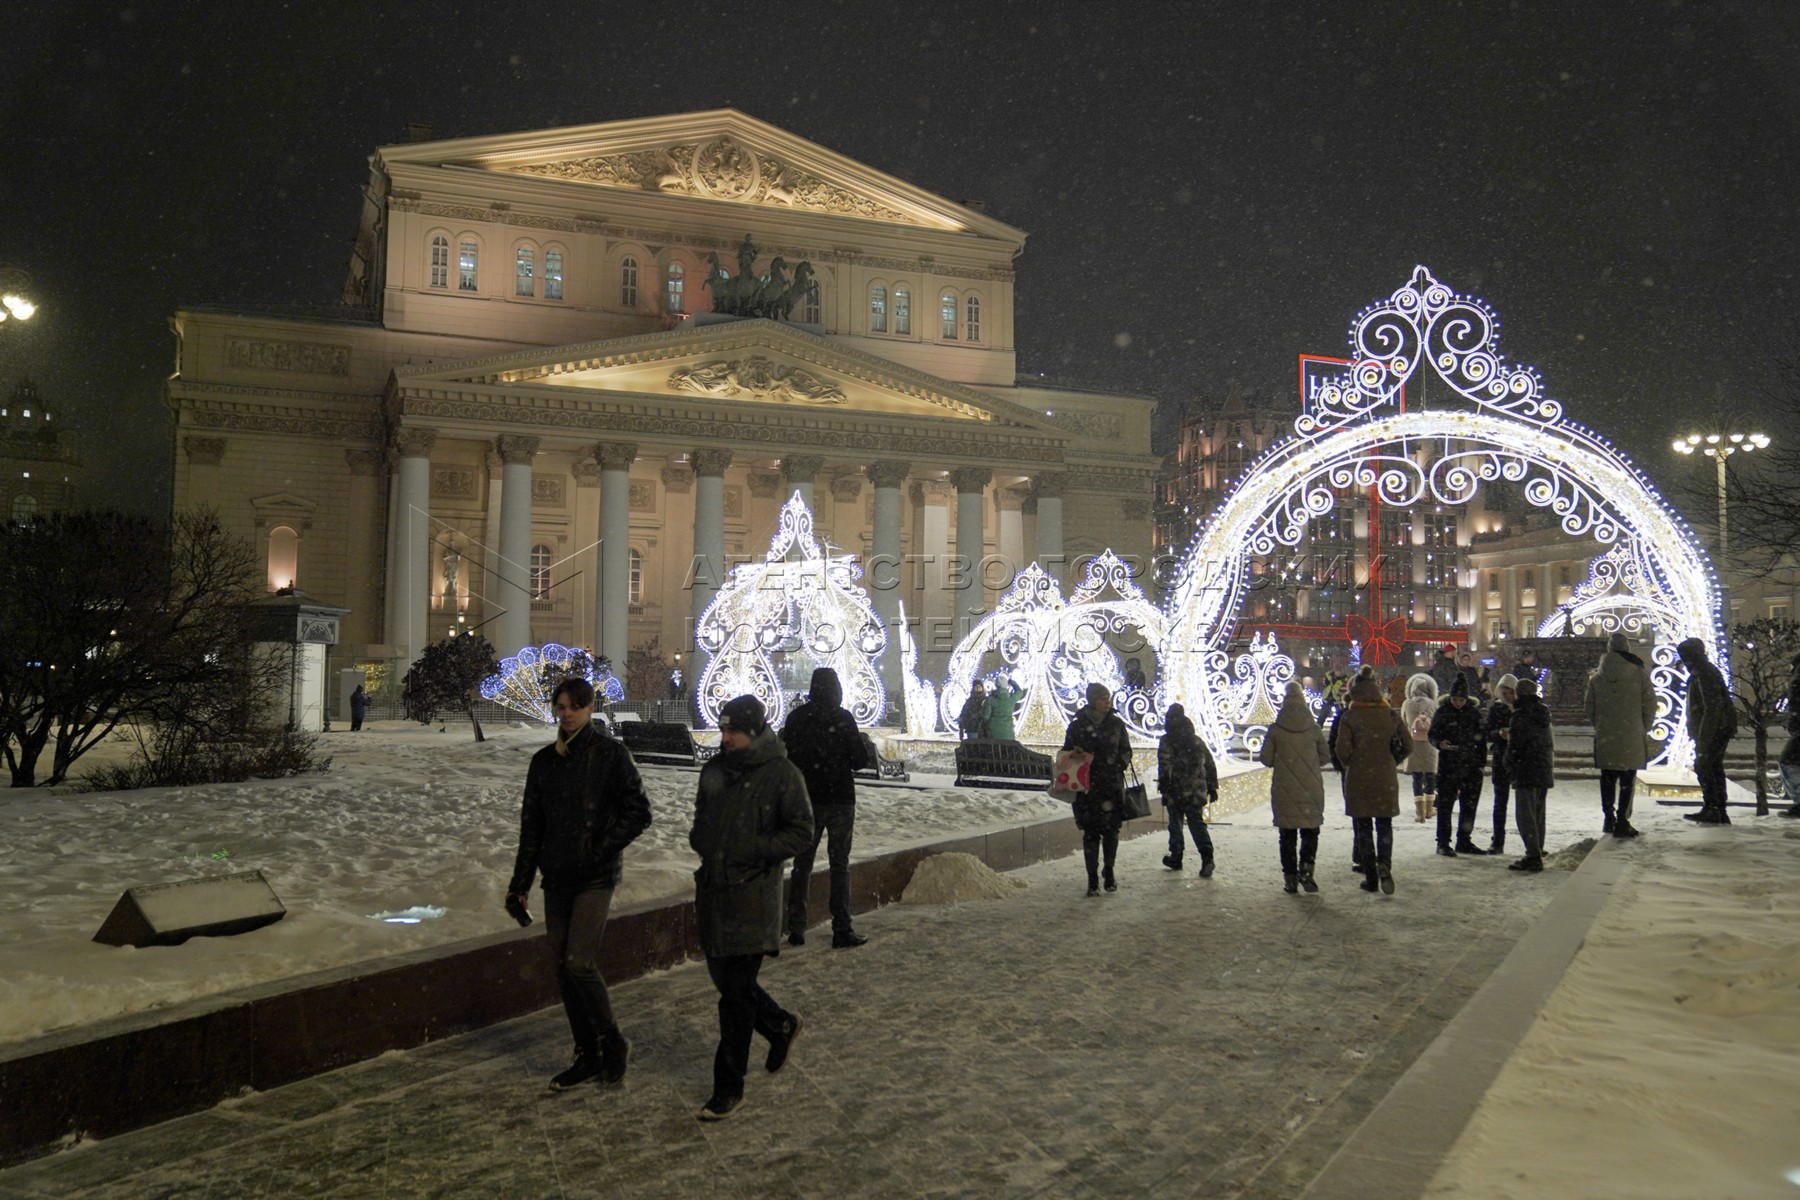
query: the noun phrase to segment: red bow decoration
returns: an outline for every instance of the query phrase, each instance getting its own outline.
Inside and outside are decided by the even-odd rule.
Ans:
[[[1379,625],[1360,615],[1347,616],[1345,631],[1347,639],[1359,644],[1361,661],[1378,665],[1387,665],[1394,662],[1408,639],[1406,618],[1397,617]]]

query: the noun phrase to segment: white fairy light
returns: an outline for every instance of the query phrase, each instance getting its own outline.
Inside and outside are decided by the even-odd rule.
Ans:
[[[625,698],[623,685],[607,667],[595,664],[585,651],[550,642],[540,647],[526,646],[515,655],[499,660],[499,672],[482,681],[479,689],[482,697],[547,724],[554,720],[549,697],[544,686],[546,674],[565,676],[578,674],[594,685],[599,697],[615,702]],[[575,671],[576,663],[586,656],[586,670]]]

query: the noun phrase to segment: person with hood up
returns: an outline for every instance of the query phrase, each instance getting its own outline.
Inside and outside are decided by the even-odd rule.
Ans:
[[[999,680],[987,699],[984,711],[988,737],[996,740],[1015,741],[1015,717],[1023,692],[1009,676]]]
[[[1119,832],[1122,824],[1125,773],[1131,762],[1131,749],[1125,724],[1112,709],[1112,695],[1105,685],[1093,681],[1086,688],[1087,704],[1074,715],[1067,729],[1062,750],[1081,749],[1093,755],[1089,770],[1089,790],[1078,794],[1073,803],[1075,820],[1083,833],[1083,849],[1088,881],[1088,896],[1098,896],[1101,885],[1101,855],[1104,850],[1104,885],[1107,892],[1117,891],[1115,869]]]
[[[989,737],[986,712],[987,699],[984,686],[979,680],[972,685],[970,694],[958,714],[958,728],[962,740],[980,739]]]
[[[1300,684],[1289,681],[1277,718],[1267,729],[1257,760],[1271,769],[1271,804],[1285,891],[1290,895],[1303,888],[1309,895],[1318,891],[1314,873],[1324,809],[1323,767],[1331,763],[1331,750],[1324,732],[1314,719]]]
[[[1649,733],[1657,712],[1657,695],[1642,659],[1631,652],[1625,634],[1615,631],[1609,638],[1608,649],[1587,682],[1584,697],[1585,716],[1594,729],[1594,760],[1600,774],[1602,831],[1623,839],[1639,835],[1630,822],[1637,773],[1648,761]]]
[[[349,701],[352,718],[351,731],[361,731],[370,703],[364,684],[358,683],[352,693]]]
[[[1779,758],[1779,771],[1790,806],[1779,814],[1785,818],[1800,818],[1800,654],[1796,654],[1791,661],[1792,673],[1789,686],[1786,709],[1786,731],[1789,735]]]
[[[805,780],[812,808],[814,831],[810,847],[795,855],[788,890],[787,927],[789,945],[802,946],[808,922],[808,887],[820,841],[826,840],[830,877],[829,898],[834,948],[851,948],[865,944],[868,938],[852,928],[849,874],[855,815],[855,771],[875,766],[869,745],[842,703],[842,685],[834,669],[820,666],[812,674],[807,702],[792,710],[780,734],[790,761],[798,767]]]
[[[1406,684],[1406,699],[1400,707],[1400,716],[1407,726],[1414,749],[1404,765],[1405,772],[1411,775],[1417,823],[1423,823],[1436,809],[1438,752],[1428,739],[1429,727],[1438,707],[1438,687],[1432,675],[1417,673],[1409,677]],[[1440,836],[1439,853],[1450,850],[1449,842]]]
[[[1165,733],[1158,746],[1158,789],[1167,813],[1169,852],[1162,860],[1164,866],[1179,873],[1183,864],[1183,827],[1184,823],[1201,857],[1200,878],[1210,878],[1214,872],[1214,847],[1204,819],[1204,807],[1217,799],[1217,772],[1214,758],[1180,704],[1172,704],[1164,716]]]
[[[1470,697],[1467,679],[1459,674],[1452,684],[1448,699],[1436,710],[1428,729],[1428,739],[1439,755],[1437,778],[1441,801],[1437,814],[1438,853],[1447,856],[1462,854],[1480,856],[1486,853],[1473,842],[1472,835],[1478,811],[1486,754],[1486,742],[1480,708]],[[1455,820],[1455,844],[1452,850],[1451,843],[1453,815]]]
[[[1735,704],[1719,668],[1709,660],[1704,642],[1698,638],[1688,638],[1677,645],[1677,654],[1688,672],[1686,727],[1695,747],[1696,756],[1694,769],[1701,789],[1703,802],[1699,812],[1684,814],[1685,818],[1705,825],[1727,825],[1731,823],[1726,810],[1727,795],[1724,768],[1724,754],[1737,728]]]
[[[1350,704],[1339,724],[1335,752],[1344,769],[1345,812],[1351,817],[1355,833],[1355,859],[1365,874],[1362,890],[1392,895],[1395,887],[1391,871],[1392,843],[1392,819],[1399,812],[1397,765],[1411,754],[1414,745],[1406,722],[1383,699],[1380,687],[1372,677],[1359,677],[1350,692]]]
[[[1506,760],[1515,795],[1515,820],[1523,846],[1524,856],[1510,865],[1509,869],[1532,872],[1543,871],[1547,791],[1554,786],[1554,739],[1549,710],[1539,696],[1537,683],[1529,679],[1519,679],[1515,689],[1516,701],[1508,728]]]
[[[1428,673],[1436,686],[1436,694],[1440,697],[1447,697],[1451,687],[1461,671],[1456,655],[1456,649],[1453,644],[1445,643],[1441,648]]]
[[[764,957],[780,953],[782,863],[814,845],[812,814],[803,774],[787,758],[785,747],[767,723],[765,708],[754,696],[743,695],[726,702],[719,714],[720,752],[707,761],[700,774],[689,844],[697,855],[695,915],[698,940],[717,991],[720,1037],[714,1060],[712,1094],[697,1115],[707,1121],[727,1119],[741,1106],[753,1030],[770,1042],[765,1068],[770,1074],[782,1070],[802,1023],[797,1016],[782,1009],[757,982]]]
[[[1506,760],[1506,748],[1518,680],[1509,673],[1501,676],[1495,683],[1494,697],[1488,707],[1484,731],[1490,754],[1493,793],[1492,838],[1486,853],[1496,855],[1504,853],[1511,784],[1511,779]]]
[[[535,875],[542,873],[546,943],[575,1045],[573,1064],[550,1081],[555,1089],[573,1088],[597,1077],[604,1086],[618,1085],[626,1073],[630,1045],[618,1029],[600,966],[600,947],[611,900],[622,874],[622,851],[651,824],[650,804],[630,752],[594,724],[595,691],[588,681],[577,676],[561,681],[551,701],[558,726],[557,741],[535,753],[528,766],[515,862],[505,907],[522,924],[529,922],[528,899]]]

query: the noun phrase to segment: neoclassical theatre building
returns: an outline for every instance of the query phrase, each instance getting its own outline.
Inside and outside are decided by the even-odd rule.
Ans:
[[[1027,385],[1015,372],[1014,267],[1025,233],[742,114],[724,110],[500,136],[411,142],[374,152],[342,310],[314,317],[195,307],[175,314],[179,360],[166,392],[175,416],[175,505],[209,504],[265,554],[271,591],[289,585],[347,611],[335,660],[407,662],[451,630],[479,628],[503,655],[543,641],[588,646],[622,664],[633,647],[692,652],[694,621],[733,563],[765,555],[783,502],[797,490],[811,502],[818,540],[875,565],[864,581],[886,621],[904,609],[929,666],[1032,560],[1067,580],[1080,556],[1108,548],[1147,559],[1151,548],[1151,399]],[[806,263],[813,283],[783,320],[712,313],[715,272],[780,289]]]

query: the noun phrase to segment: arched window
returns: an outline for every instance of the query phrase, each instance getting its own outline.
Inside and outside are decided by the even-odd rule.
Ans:
[[[668,265],[666,290],[667,311],[671,313],[680,313],[684,311],[684,289],[685,271],[680,263],[672,263]]]
[[[459,280],[458,291],[477,292],[478,246],[475,242],[465,241],[460,243],[459,252]]]
[[[893,302],[894,332],[898,335],[910,335],[910,294],[908,288],[896,287],[894,291]]]
[[[520,247],[516,250],[515,263],[515,295],[530,297],[535,295],[535,253],[530,247]]]
[[[21,493],[13,497],[10,508],[11,520],[18,523],[29,523],[38,511],[39,503],[36,497],[28,493]]]
[[[802,321],[811,324],[822,324],[822,310],[819,284],[815,280],[806,292],[802,307]]]
[[[563,296],[563,253],[559,250],[548,250],[545,256],[544,283],[544,298],[548,300],[561,300]]]
[[[965,311],[966,341],[978,343],[981,339],[981,302],[977,296],[972,295],[966,298]]]
[[[432,288],[445,289],[448,285],[449,241],[447,237],[440,235],[432,237],[430,245],[430,284]]]
[[[869,302],[869,327],[871,333],[886,333],[888,328],[887,317],[887,291],[883,285],[874,285],[870,287]]]
[[[634,547],[629,550],[628,561],[628,604],[640,606],[643,602],[643,566],[642,553]]]
[[[281,525],[270,530],[268,541],[268,556],[267,565],[269,590],[274,591],[295,585],[297,578],[297,558],[298,534],[292,527]]]
[[[622,259],[620,275],[620,302],[623,307],[635,309],[638,305],[638,280],[639,264],[635,257],[627,256]]]
[[[540,543],[533,546],[530,553],[529,586],[532,600],[550,600],[551,576],[554,559],[554,550],[547,544]]]
[[[959,321],[958,304],[954,292],[946,290],[940,296],[941,336],[942,340],[956,340]]]

